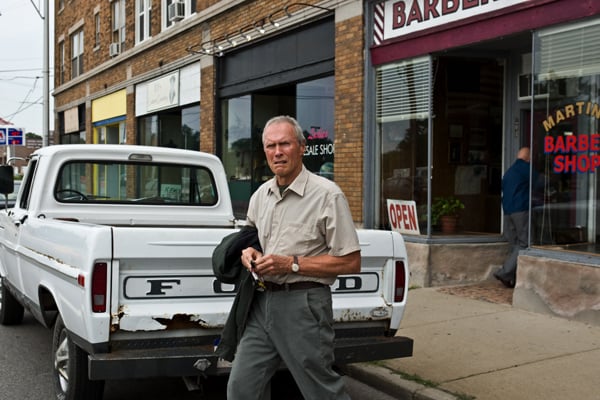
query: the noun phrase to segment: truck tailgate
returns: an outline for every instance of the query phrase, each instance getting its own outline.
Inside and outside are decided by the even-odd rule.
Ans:
[[[233,229],[180,228],[162,227],[159,239],[155,228],[149,227],[114,227],[114,239],[113,288],[119,288],[119,292],[112,295],[111,306],[113,331],[160,331],[178,327],[221,328],[226,320],[236,288],[218,281],[212,272],[212,254],[215,247]],[[405,260],[405,255],[392,253],[400,235],[387,231],[359,231],[362,258],[361,273],[341,276],[332,286],[334,314],[335,322],[343,325],[387,320],[388,329],[397,330],[404,308],[406,297],[400,302],[394,302],[394,279],[397,259]]]
[[[111,301],[112,332],[125,331],[167,331],[173,329],[214,328],[223,327],[235,293],[233,285],[222,284],[215,279],[212,269],[212,254],[215,247],[226,234],[233,233],[232,229],[186,228],[161,227],[160,236],[155,228],[147,227],[115,227],[113,231],[114,243],[114,257],[111,286],[119,289],[118,293],[113,293]]]

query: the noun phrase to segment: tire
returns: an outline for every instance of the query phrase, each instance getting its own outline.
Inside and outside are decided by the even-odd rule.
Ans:
[[[5,325],[17,325],[22,322],[24,315],[24,308],[17,300],[5,285],[5,278],[0,276],[0,324]]]
[[[60,314],[55,322],[52,346],[53,364],[54,364],[53,377],[55,392],[55,398],[58,400],[101,400],[103,396],[104,386],[104,381],[93,381],[88,378],[88,372],[87,353],[71,341]]]

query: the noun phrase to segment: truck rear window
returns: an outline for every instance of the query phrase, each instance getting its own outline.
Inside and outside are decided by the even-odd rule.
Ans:
[[[54,192],[55,199],[60,202],[83,203],[135,203],[159,205],[175,205],[208,206],[216,204],[218,199],[215,182],[210,170],[203,167],[186,165],[131,162],[81,161],[65,163],[61,168]]]

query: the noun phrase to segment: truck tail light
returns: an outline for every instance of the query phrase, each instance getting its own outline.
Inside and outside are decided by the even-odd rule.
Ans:
[[[95,263],[92,276],[91,292],[92,300],[92,311],[96,313],[101,313],[106,312],[107,284],[107,263]]]
[[[394,298],[394,302],[403,302],[405,294],[406,278],[405,267],[403,261],[396,261],[395,266],[395,275]]]

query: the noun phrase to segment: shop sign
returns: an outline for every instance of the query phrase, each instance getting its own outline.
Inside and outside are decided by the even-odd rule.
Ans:
[[[306,142],[303,161],[306,166],[309,170],[327,178],[333,180],[334,176],[333,165],[335,150],[333,139],[327,129],[319,126],[311,126],[307,136],[306,137]]]
[[[394,0],[384,2],[382,13],[376,5],[375,14],[375,43],[378,44],[378,30],[382,35],[381,40],[391,39],[426,29],[439,26],[475,16],[495,11],[532,0]]]
[[[559,136],[554,136],[547,134],[544,138],[544,153],[554,155],[553,164],[553,172],[558,173],[594,173],[600,164],[600,134],[596,133],[592,134],[579,134],[572,132],[565,132]],[[547,133],[558,124],[564,120],[580,116],[589,116],[600,120],[600,106],[596,103],[580,101],[565,106],[556,110],[543,121],[543,127]]]
[[[419,236],[420,232],[418,221],[417,209],[415,201],[411,201],[387,199],[388,215],[390,225],[393,231],[403,234],[415,234]]]
[[[146,109],[148,112],[168,108],[179,106],[179,72],[175,72],[161,77],[153,81],[148,83],[147,87],[146,102],[147,100]]]

